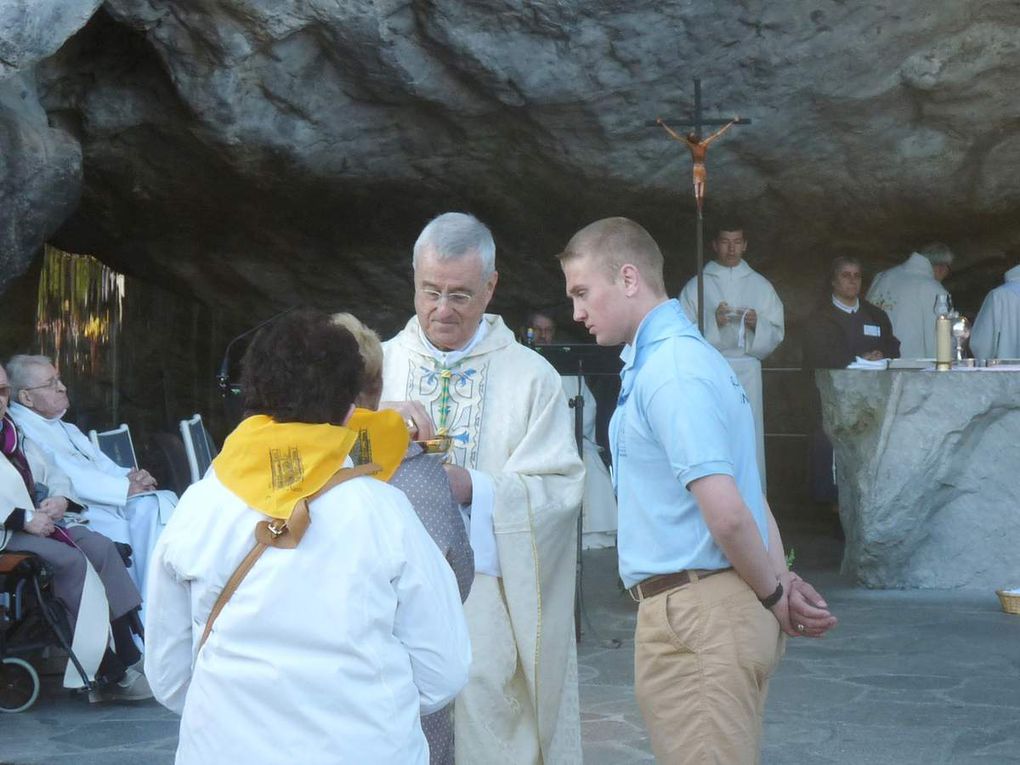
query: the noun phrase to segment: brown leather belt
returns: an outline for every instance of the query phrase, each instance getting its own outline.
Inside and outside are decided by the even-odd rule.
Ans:
[[[676,573],[654,576],[644,580],[628,590],[632,598],[637,602],[652,597],[661,593],[687,584],[691,582],[691,571],[685,570]],[[725,571],[731,571],[731,567],[720,569],[714,569],[692,570],[698,579],[703,579]]]

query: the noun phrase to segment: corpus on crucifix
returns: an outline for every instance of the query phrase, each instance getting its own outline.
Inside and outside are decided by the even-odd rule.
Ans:
[[[691,131],[685,136],[680,135],[666,124],[662,118],[657,118],[656,122],[668,133],[671,138],[686,145],[690,152],[693,163],[693,186],[699,215],[702,209],[707,175],[705,161],[709,145],[722,135],[734,125],[740,122],[740,116],[734,116],[734,118],[706,138],[700,140],[697,132]]]

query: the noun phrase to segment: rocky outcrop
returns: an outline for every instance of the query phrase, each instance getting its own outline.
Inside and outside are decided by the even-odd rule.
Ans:
[[[71,216],[77,204],[81,181],[81,150],[76,140],[61,129],[52,129],[38,98],[34,70],[35,64],[54,53],[94,15],[100,1],[39,0],[31,3],[0,3],[0,293],[18,275],[24,271],[44,240]]]
[[[953,588],[960,587],[1009,588],[1020,582],[1020,485],[1016,480],[1020,467],[1020,373],[976,370],[954,372],[822,370],[816,373],[823,406],[824,426],[835,447],[841,517],[847,534],[843,570],[865,586],[885,588]]]
[[[511,310],[563,300],[554,254],[577,227],[604,215],[627,214],[645,223],[666,249],[669,282],[677,287],[692,271],[693,216],[686,151],[648,123],[658,115],[681,118],[692,108],[692,75],[703,77],[707,114],[749,116],[754,124],[733,130],[709,152],[708,215],[739,212],[751,236],[751,261],[777,284],[793,324],[808,313],[830,256],[853,252],[884,268],[921,241],[941,237],[960,251],[963,259],[951,285],[960,306],[976,309],[983,293],[1020,254],[1020,186],[1011,178],[1020,147],[1020,103],[1012,95],[1020,66],[1020,13],[1012,0],[957,4],[912,0],[890,5],[799,0],[783,3],[466,2],[462,0],[280,3],[267,0],[107,0],[84,29],[34,70],[52,129],[82,144],[82,201],[55,240],[67,249],[91,251],[120,268],[250,312],[305,301],[371,312],[378,324],[396,326],[408,312],[410,243],[425,220],[444,209],[471,209],[493,225],[503,260],[497,308]],[[47,2],[25,8],[74,8],[46,27],[46,40],[0,21],[0,76],[49,54],[97,4]],[[14,254],[21,264],[47,230],[36,225]],[[34,209],[39,193],[20,202]]]

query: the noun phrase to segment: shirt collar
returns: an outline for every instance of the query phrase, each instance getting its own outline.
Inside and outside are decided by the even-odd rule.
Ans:
[[[625,400],[633,383],[633,371],[639,369],[651,348],[667,338],[685,335],[700,338],[697,328],[687,317],[677,299],[670,299],[658,305],[646,314],[639,325],[632,343],[625,345],[619,357],[625,364],[621,372],[622,384],[620,404]]]
[[[488,324],[483,318],[471,340],[461,348],[448,351],[444,351],[434,346],[428,338],[423,329],[420,329],[422,343],[427,351],[441,366],[449,368],[464,358],[484,339],[488,332]]]
[[[851,315],[857,312],[860,307],[860,302],[859,298],[855,300],[855,304],[849,307],[841,302],[834,296],[832,296],[832,302],[834,306],[846,313]]]
[[[47,418],[27,407],[17,402],[12,402],[9,407],[12,414],[30,420],[34,419],[43,423],[54,424],[59,423],[66,413],[66,409],[60,412],[59,416],[52,418]]]

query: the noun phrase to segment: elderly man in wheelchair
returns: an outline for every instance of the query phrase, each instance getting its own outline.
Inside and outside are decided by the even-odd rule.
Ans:
[[[51,573],[51,592],[65,614],[70,638],[68,647],[77,667],[68,666],[64,681],[65,687],[89,688],[91,701],[144,699],[152,696],[142,670],[141,655],[133,639],[132,627],[142,600],[115,545],[110,539],[65,519],[65,512],[77,505],[67,498],[73,496],[67,479],[38,448],[24,441],[7,411],[11,391],[5,370],[0,366],[0,544],[0,559],[15,551],[37,556]],[[0,574],[0,578],[31,574],[31,568],[21,565],[9,574]],[[37,495],[37,480],[47,487],[44,498]],[[108,647],[112,635],[113,649]]]

